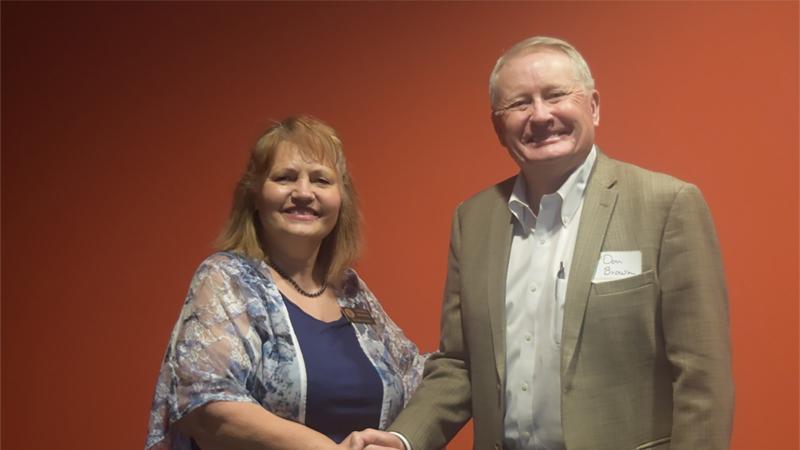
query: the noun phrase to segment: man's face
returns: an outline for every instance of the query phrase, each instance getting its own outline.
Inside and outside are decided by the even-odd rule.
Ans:
[[[545,165],[565,171],[572,170],[582,162],[590,151],[594,142],[594,128],[599,125],[599,94],[594,90],[587,90],[579,79],[571,61],[568,56],[558,51],[549,49],[536,49],[531,52],[515,56],[506,63],[498,74],[496,85],[496,103],[493,107],[493,122],[498,138],[521,168],[532,165]]]

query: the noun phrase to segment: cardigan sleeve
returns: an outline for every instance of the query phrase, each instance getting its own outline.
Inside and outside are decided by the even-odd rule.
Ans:
[[[151,412],[146,449],[188,449],[190,445],[188,438],[173,428],[174,423],[196,408],[213,401],[229,401],[259,403],[251,393],[255,370],[259,356],[260,340],[247,311],[247,293],[242,292],[243,285],[237,281],[235,272],[224,255],[215,255],[205,261],[196,271],[180,316],[175,326],[160,370]]]
[[[362,280],[360,280],[360,289],[373,311],[383,330],[383,342],[395,365],[398,369],[403,387],[403,404],[407,404],[413,393],[421,381],[424,365],[431,353],[421,354],[417,346],[406,336],[402,330],[388,315],[382,307],[377,299]]]

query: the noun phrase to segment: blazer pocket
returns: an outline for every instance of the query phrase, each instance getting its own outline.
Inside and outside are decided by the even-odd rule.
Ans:
[[[641,274],[621,279],[611,281],[596,283],[592,283],[592,289],[596,295],[608,295],[635,289],[652,284],[657,283],[657,278],[654,270],[648,270]]]
[[[641,444],[634,449],[637,450],[641,450],[661,448],[664,450],[666,450],[670,447],[666,444],[669,444],[671,440],[670,436],[658,439]]]

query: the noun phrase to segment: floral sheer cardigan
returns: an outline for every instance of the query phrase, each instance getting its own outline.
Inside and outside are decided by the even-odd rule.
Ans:
[[[216,253],[207,258],[196,271],[179,318],[172,333],[156,385],[145,450],[190,450],[191,440],[173,427],[174,423],[196,408],[213,401],[231,401],[255,403],[284,418],[303,423],[305,415],[306,378],[302,355],[285,306],[264,262],[251,260],[232,253]],[[368,308],[375,320],[374,324],[353,323],[359,343],[382,380],[383,394],[379,428],[385,429],[401,410],[420,381],[426,355],[420,355],[417,348],[385,313],[363,281],[351,270],[337,299],[341,307]]]

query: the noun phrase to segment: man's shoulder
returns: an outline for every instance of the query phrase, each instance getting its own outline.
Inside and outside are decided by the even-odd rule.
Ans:
[[[647,169],[634,164],[614,159],[604,154],[598,161],[598,171],[602,171],[613,174],[613,180],[621,187],[631,188],[642,192],[649,191],[676,192],[691,184],[690,183],[668,174]]]
[[[693,199],[700,202],[705,202],[702,192],[696,185],[667,174],[642,168],[630,163],[618,161],[604,156],[602,160],[598,160],[597,172],[599,181],[594,184],[591,180],[589,189],[596,194],[607,188],[616,192],[619,204],[625,205],[632,211],[637,211],[641,215],[651,215],[651,217],[661,217],[657,212],[666,212],[671,210],[678,198]]]

